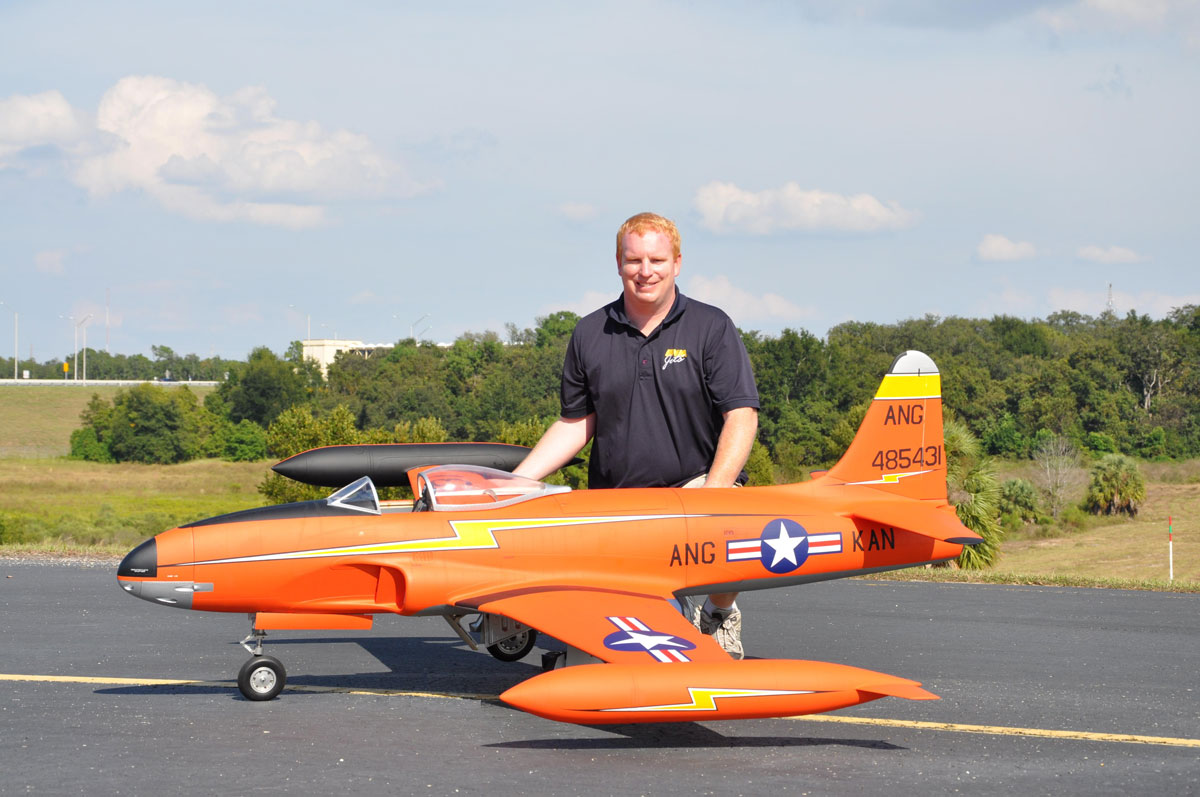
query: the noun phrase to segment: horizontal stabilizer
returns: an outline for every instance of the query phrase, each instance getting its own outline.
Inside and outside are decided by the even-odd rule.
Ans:
[[[850,517],[874,524],[899,528],[946,542],[962,545],[974,545],[982,542],[982,538],[959,521],[953,509],[947,505],[935,506],[916,501],[882,501],[878,502],[863,502],[847,513]]]
[[[940,697],[914,683],[905,683],[898,680],[893,680],[884,683],[861,685],[857,687],[859,691],[885,696],[895,697],[913,700],[936,700]]]

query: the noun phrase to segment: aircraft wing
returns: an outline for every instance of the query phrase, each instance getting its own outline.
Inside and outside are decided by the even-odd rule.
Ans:
[[[603,589],[576,587],[548,587],[484,596],[458,603],[479,611],[504,615],[552,636],[606,662],[629,664],[688,662],[729,662],[730,658],[711,636],[703,634],[682,616],[672,603],[663,597]]]
[[[960,522],[952,508],[941,507],[910,500],[901,502],[862,503],[846,514],[850,517],[881,525],[898,527],[942,541],[963,545],[974,545],[982,542],[982,538]]]

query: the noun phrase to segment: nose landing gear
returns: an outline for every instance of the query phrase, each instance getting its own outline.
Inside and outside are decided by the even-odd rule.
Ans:
[[[281,662],[274,657],[263,655],[263,641],[266,635],[266,630],[252,629],[251,633],[241,641],[242,645],[253,657],[245,663],[239,672],[237,681],[239,690],[246,699],[252,701],[267,701],[276,697],[284,687],[286,680],[286,671]]]

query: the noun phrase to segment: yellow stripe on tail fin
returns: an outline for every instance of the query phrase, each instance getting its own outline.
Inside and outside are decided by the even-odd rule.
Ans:
[[[931,358],[921,352],[910,350],[897,357],[884,377],[857,433],[844,455],[825,477],[848,483],[869,485],[885,491],[916,499],[946,500],[946,468],[943,433],[940,374]]]

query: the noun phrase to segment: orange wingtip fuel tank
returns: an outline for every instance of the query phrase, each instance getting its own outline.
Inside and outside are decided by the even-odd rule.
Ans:
[[[500,695],[503,701],[520,709],[554,720],[580,724],[614,724],[694,721],[775,717],[825,712],[890,696],[919,700],[939,699],[917,682],[868,670],[828,662],[766,659],[712,663],[681,663],[657,667],[610,664],[589,664],[554,670],[516,685]]]

